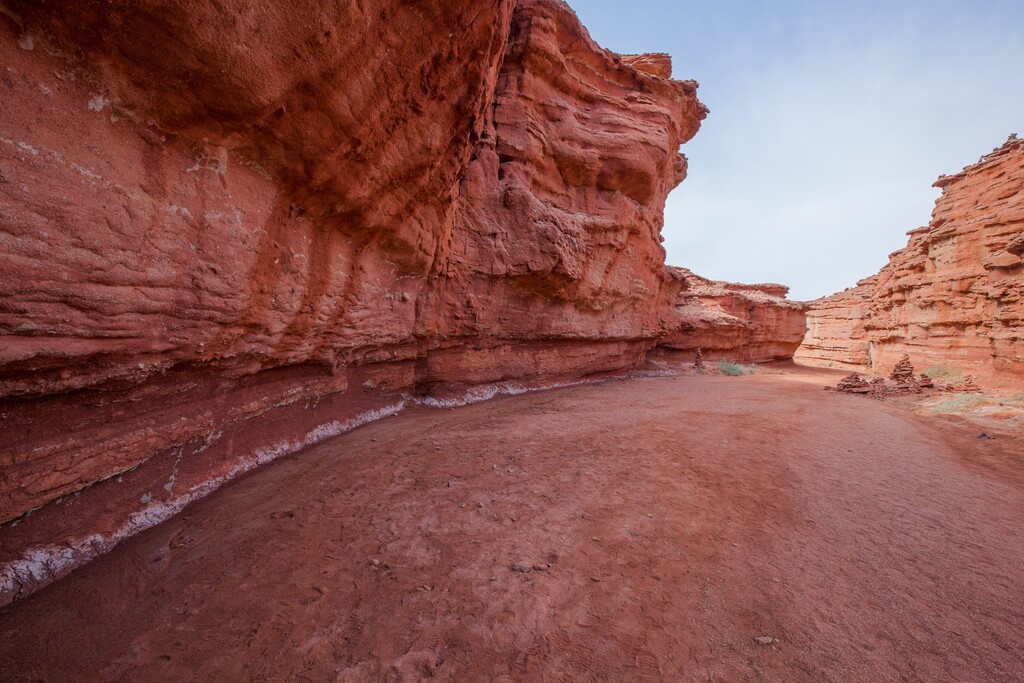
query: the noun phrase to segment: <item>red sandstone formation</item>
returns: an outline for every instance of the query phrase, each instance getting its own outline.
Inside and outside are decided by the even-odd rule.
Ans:
[[[660,233],[665,197],[687,174],[679,147],[694,135],[706,113],[692,81],[674,81],[666,55],[619,56],[595,45],[567,5],[557,0],[342,3],[150,2],[129,6],[11,0],[0,22],[4,88],[0,101],[0,241],[7,285],[0,301],[0,399],[3,403],[0,514],[0,603],[35,589],[136,531],[157,522],[240,472],[418,400],[440,402],[574,380],[635,367],[673,323],[670,311],[680,285],[664,269]]]
[[[872,295],[877,275],[858,281],[857,286],[810,303],[806,312],[806,336],[794,355],[794,359],[801,363],[841,369],[860,370],[870,367],[870,347],[865,326],[868,322]]]
[[[676,301],[671,332],[661,339],[658,348],[670,356],[682,352],[691,356],[698,349],[712,359],[728,359],[746,362],[761,362],[791,357],[800,344],[805,332],[804,304],[787,300],[788,287],[775,284],[746,285],[714,281],[699,276],[684,268],[668,267],[669,272],[680,284],[681,290]]]
[[[707,115],[692,81],[672,81],[668,55],[616,55],[597,46],[561,0],[417,3],[389,0],[326,6],[295,2],[146,2],[130,6],[11,0],[0,20],[5,89],[0,97],[0,242],[7,287],[0,299],[0,437],[6,445],[0,459],[0,603],[34,590],[259,464],[415,403],[441,405],[628,371],[657,344],[686,349],[689,336],[711,351],[749,360],[786,355],[797,310],[778,290],[726,285],[666,270],[660,238],[666,195],[686,176],[686,160],[678,152]],[[691,287],[707,313],[673,305],[683,287]]]
[[[906,353],[919,368],[942,365],[977,376],[987,383],[1018,384],[1024,382],[1024,146],[1024,141],[1012,136],[1007,143],[956,175],[940,178],[935,185],[943,190],[929,225],[910,232],[908,247],[894,253],[882,271],[854,288],[812,303],[808,315],[808,335],[795,357],[801,363],[839,367],[868,366],[885,373]]]

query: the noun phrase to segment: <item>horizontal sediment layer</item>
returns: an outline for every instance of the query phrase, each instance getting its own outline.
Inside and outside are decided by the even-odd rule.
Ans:
[[[707,116],[693,81],[673,80],[668,55],[617,55],[598,46],[562,0],[447,0],[429,4],[387,0],[329,5],[243,0],[110,7],[81,2],[10,0],[0,15],[0,53],[6,66],[0,104],[0,254],[6,267],[0,300],[0,482],[0,561],[6,564],[5,596],[25,594],[255,465],[414,402],[457,403],[471,396],[575,382],[631,370],[663,339],[679,347],[690,329],[677,310],[684,282],[665,268],[661,234],[665,198],[687,175],[686,159],[679,152]],[[740,317],[743,334],[728,333],[731,352],[785,353],[772,345],[778,325],[755,311]]]
[[[55,500],[0,526],[0,605],[28,595],[109,550],[128,537],[161,522],[230,481],[254,468],[415,405],[446,409],[505,395],[618,377],[642,361],[647,347],[643,343],[549,344],[532,349],[517,346],[502,350],[508,364],[535,369],[494,382],[422,384],[418,392],[405,383],[417,372],[415,362],[354,367],[334,376],[323,368],[295,367],[257,374],[240,383],[221,377],[200,378],[192,374],[164,377],[145,384],[111,402],[100,392],[18,404],[26,416],[12,415],[4,430],[15,436],[18,424],[61,420],[69,431],[48,441],[28,432],[23,437],[37,449],[17,448],[19,452],[39,455],[11,473],[26,482],[39,480],[70,449],[59,450],[68,433],[96,448],[88,461],[104,458],[109,475],[83,488],[73,488]],[[161,449],[141,464],[135,461],[147,441],[174,444]],[[573,373],[545,371],[554,359],[576,358]],[[43,490],[32,501],[46,501],[53,493]],[[51,478],[62,482],[72,476],[58,471]],[[29,504],[19,499],[8,503],[22,507]]]
[[[956,175],[941,177],[935,184],[943,190],[928,225],[910,232],[907,246],[891,255],[889,262],[880,272],[848,290],[811,303],[808,313],[808,335],[795,357],[801,363],[841,368],[870,367],[884,375],[907,353],[915,367],[973,376],[990,385],[1024,386],[1024,196],[1024,141],[1013,136],[1003,145]]]

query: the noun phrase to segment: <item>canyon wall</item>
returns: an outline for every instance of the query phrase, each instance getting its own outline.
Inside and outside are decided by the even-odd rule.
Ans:
[[[0,245],[6,282],[0,310],[0,604],[31,592],[253,467],[412,404],[444,406],[495,395],[619,374],[637,367],[662,339],[681,340],[676,300],[686,283],[665,268],[660,235],[665,199],[688,170],[678,148],[695,135],[707,111],[696,97],[696,82],[672,80],[668,55],[618,55],[598,47],[561,0],[322,3],[257,0],[116,3],[6,0],[0,13],[4,89],[0,99]]]
[[[669,267],[668,272],[682,285],[673,308],[672,331],[659,340],[658,355],[672,359],[680,356],[691,361],[699,348],[705,361],[724,359],[745,362],[764,362],[791,358],[803,339],[806,327],[805,304],[787,300],[788,287],[776,284],[746,285],[709,280],[680,267]]]
[[[858,281],[856,286],[809,303],[806,313],[806,332],[804,340],[794,354],[794,359],[799,363],[808,365],[862,371],[871,366],[870,344],[865,326],[868,324],[872,299],[877,275]]]
[[[4,91],[0,101],[0,244],[7,286],[0,300],[0,522],[0,602],[24,595],[249,468],[418,401],[435,404],[622,372],[636,366],[665,331],[678,284],[665,272],[660,236],[664,200],[687,172],[678,148],[695,134],[706,113],[693,82],[673,80],[666,55],[620,56],[597,47],[566,5],[556,0],[414,3],[392,0],[332,5],[303,2],[80,3],[9,1],[1,17]]]
[[[837,367],[869,367],[886,375],[905,353],[919,370],[939,366],[980,378],[984,384],[1018,386],[1024,384],[1024,150],[1024,141],[1013,136],[1002,146],[956,175],[941,177],[935,185],[943,190],[928,226],[910,231],[908,245],[890,256],[889,262],[878,274],[841,293],[813,302],[808,313],[808,335],[795,357],[800,363]]]

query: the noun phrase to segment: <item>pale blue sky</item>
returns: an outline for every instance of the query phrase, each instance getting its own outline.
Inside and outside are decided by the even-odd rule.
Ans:
[[[676,78],[698,80],[700,99],[712,110],[699,133],[683,150],[690,159],[690,177],[669,197],[664,235],[669,261],[713,278],[750,282],[776,281],[792,286],[791,298],[808,299],[838,291],[877,271],[906,240],[905,232],[928,222],[938,191],[930,186],[941,173],[952,174],[1004,142],[1010,133],[1024,133],[1024,0],[878,0],[838,2],[827,0],[568,0],[599,44],[619,52],[670,52]]]

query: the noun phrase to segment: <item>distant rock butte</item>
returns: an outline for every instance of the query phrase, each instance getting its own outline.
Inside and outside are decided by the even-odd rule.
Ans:
[[[682,286],[674,307],[673,331],[659,341],[659,351],[670,358],[681,353],[687,358],[693,357],[698,349],[702,352],[702,360],[727,359],[746,362],[761,362],[791,358],[805,335],[805,304],[787,300],[788,287],[776,284],[747,285],[714,281],[699,276],[684,268],[668,267],[669,272]]]
[[[1013,136],[1002,146],[956,175],[942,177],[934,184],[943,190],[928,226],[911,231],[907,247],[892,254],[888,263],[879,273],[838,294],[812,302],[807,315],[808,333],[796,356],[799,363],[854,369],[868,367],[887,375],[906,353],[919,369],[941,366],[978,378],[982,385],[1021,386],[1024,380],[1024,141]]]
[[[668,55],[617,55],[596,46],[568,7],[558,0],[322,3],[238,0],[128,5],[10,0],[0,21],[4,88],[0,97],[0,242],[6,287],[0,298],[0,482],[0,554],[0,603],[35,590],[248,469],[415,402],[440,405],[618,373],[637,367],[659,342],[677,350],[698,334],[706,351],[726,350],[748,358],[775,356],[793,340],[775,341],[777,299],[666,271],[660,238],[665,197],[687,174],[679,146],[694,137],[706,113],[692,81],[674,81]],[[709,314],[694,313],[680,291],[708,290]]]

